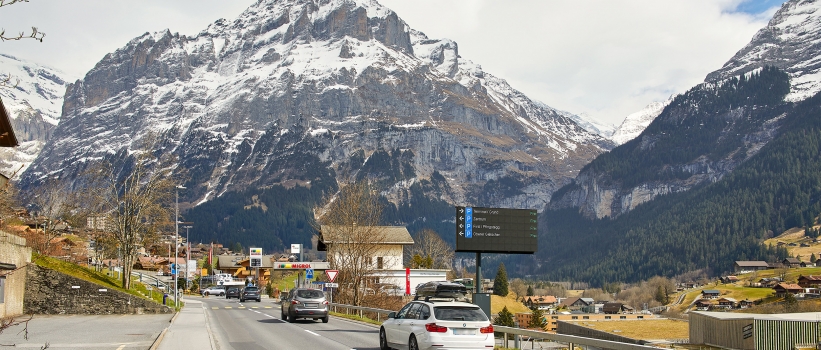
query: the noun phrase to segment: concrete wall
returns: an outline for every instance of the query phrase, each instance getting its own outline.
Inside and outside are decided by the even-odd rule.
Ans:
[[[17,268],[16,270],[0,270],[0,274],[5,275],[5,285],[3,299],[4,303],[0,303],[0,318],[5,317],[13,317],[23,314],[23,303],[26,286],[26,267],[31,261],[31,248],[25,246],[26,242],[24,238],[0,231],[0,263],[14,264]]]
[[[28,267],[24,305],[24,313],[43,314],[132,314],[155,313],[171,313],[172,309],[147,299],[111,289],[49,269],[32,264]]]
[[[754,342],[754,337],[750,336],[745,339],[744,334],[745,327],[754,333],[755,331],[753,325],[755,321],[752,315],[748,318],[724,319],[720,319],[696,312],[689,313],[689,336],[691,344],[708,345],[737,349],[748,350],[756,349]]]

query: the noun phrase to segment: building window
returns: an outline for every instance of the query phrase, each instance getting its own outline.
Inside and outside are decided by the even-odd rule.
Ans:
[[[627,317],[625,316],[620,316],[620,319],[627,319]]]
[[[583,319],[587,320],[588,318],[589,320],[589,316],[583,316]]]
[[[574,320],[577,320],[578,318],[578,316],[572,316],[573,321]]]
[[[377,257],[377,269],[384,269],[383,262],[383,257]]]
[[[638,319],[643,319],[643,316],[637,316]]]
[[[611,316],[605,316],[604,318],[607,320],[611,319]]]
[[[550,316],[552,317],[550,318],[555,320],[560,318],[557,316]]]

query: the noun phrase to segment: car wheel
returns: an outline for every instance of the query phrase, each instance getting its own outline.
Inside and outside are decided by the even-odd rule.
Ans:
[[[411,335],[409,341],[409,350],[419,350],[419,347],[416,339],[414,335]]]
[[[240,302],[245,302],[245,300],[244,299],[240,299]]]
[[[327,314],[323,319],[322,317],[322,322],[324,323],[328,323],[329,321],[329,317]]]
[[[291,315],[288,315],[288,321],[292,323],[294,323],[296,321],[296,317]]]
[[[380,346],[380,350],[388,350],[392,349],[388,346],[387,338],[386,340],[386,334],[384,328],[382,328],[381,330],[380,328],[379,340]]]
[[[261,303],[261,299],[260,299],[255,300],[259,303],[260,301]]]
[[[284,321],[288,321],[288,316],[283,312],[285,311],[281,312],[281,319]]]

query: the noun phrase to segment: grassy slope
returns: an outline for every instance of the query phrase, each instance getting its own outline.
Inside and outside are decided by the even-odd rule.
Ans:
[[[590,321],[572,322],[580,325],[593,329],[631,338],[643,340],[670,339],[681,339],[689,337],[689,326],[688,322],[684,321],[664,319],[632,320],[620,321],[616,320],[608,321]]]
[[[42,267],[57,271],[73,277],[104,286],[108,288],[131,294],[136,296],[148,298],[154,300],[155,302],[162,303],[162,293],[150,293],[144,285],[135,281],[132,284],[132,290],[123,289],[120,281],[114,278],[82,266],[39,254],[33,253],[32,258],[32,262]]]
[[[495,295],[491,295],[491,313],[496,314],[500,312],[505,306],[509,311],[514,314],[522,312],[531,312],[524,304],[519,301],[517,301],[517,297],[515,293],[511,292],[505,297]]]

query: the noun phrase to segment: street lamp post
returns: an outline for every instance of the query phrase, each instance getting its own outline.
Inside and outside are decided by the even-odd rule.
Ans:
[[[174,262],[177,266],[177,271],[179,268],[179,264],[176,264],[178,257],[179,228],[179,189],[185,189],[185,187],[179,185],[176,186],[175,207],[175,238],[174,247],[175,245],[174,254]],[[178,277],[178,270],[177,274],[173,274],[174,282],[174,286],[175,308],[179,307]]]
[[[185,273],[186,281],[186,291],[189,287],[189,271],[190,269],[188,265],[190,261],[190,248],[189,233],[189,229],[193,227],[189,225],[183,226],[186,230],[186,269]]]

